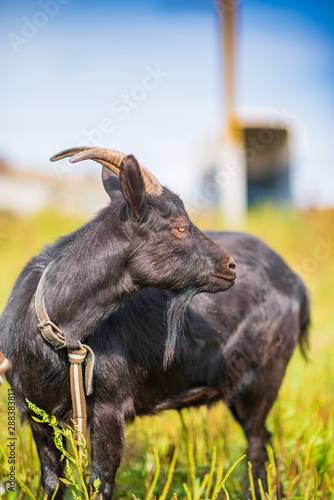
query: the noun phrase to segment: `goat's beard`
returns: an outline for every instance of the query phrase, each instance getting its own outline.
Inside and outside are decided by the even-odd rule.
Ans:
[[[179,292],[170,299],[167,305],[166,314],[167,337],[165,347],[163,365],[165,371],[170,365],[174,358],[177,335],[183,332],[186,315],[186,310],[189,303],[196,293],[196,290],[191,288]]]

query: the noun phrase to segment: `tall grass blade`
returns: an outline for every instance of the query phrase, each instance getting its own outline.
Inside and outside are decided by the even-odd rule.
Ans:
[[[206,474],[203,479],[196,496],[196,500],[199,500],[204,491],[207,484],[209,478],[209,474]]]
[[[3,446],[2,446],[0,442],[0,451],[3,456],[5,460],[5,462],[9,463],[8,462],[8,457]]]
[[[156,466],[156,470],[154,476],[151,486],[146,496],[145,495],[145,500],[150,500],[151,498],[156,485],[159,478],[160,472],[160,460],[157,447],[154,447],[154,457]]]
[[[318,476],[316,468],[314,470],[314,488],[313,499],[316,500],[318,499]]]
[[[258,480],[259,489],[261,500],[266,500],[263,488],[262,482],[260,478]]]
[[[170,467],[169,468],[167,479],[164,488],[160,497],[159,496],[159,500],[165,500],[166,497],[169,490],[170,486],[173,476],[175,468],[175,466],[179,450],[179,446],[177,446],[174,451]]]
[[[190,473],[192,489],[192,495],[195,500],[196,498],[196,482],[195,467],[194,450],[192,442],[190,440],[190,436],[187,444],[188,454],[188,458]]]
[[[271,498],[272,496],[272,477],[271,473],[272,469],[272,465],[271,464],[267,464],[267,484],[268,494],[269,495],[265,494]]]
[[[54,500],[56,496],[57,492],[59,488],[59,483],[58,483],[54,492],[51,498],[51,500]]]
[[[229,500],[230,499],[228,491],[226,489],[225,485],[223,485],[223,490],[226,496],[226,500]]]
[[[206,498],[209,498],[210,493],[212,484],[213,477],[216,465],[217,457],[217,447],[215,446],[214,445],[213,450],[211,464],[208,481],[206,491]]]
[[[277,473],[276,468],[276,464],[273,449],[269,443],[265,443],[267,444],[265,445],[269,461],[269,462],[272,467],[274,477],[276,477]]]
[[[254,481],[252,471],[252,465],[250,461],[248,463],[248,473],[249,481],[251,492],[251,498],[252,500],[256,500],[256,496],[255,492]]]
[[[196,482],[195,467],[194,450],[192,441],[191,441],[189,429],[186,424],[184,419],[182,411],[179,411],[179,414],[185,438],[185,440],[187,444],[187,454],[190,474],[192,494],[193,499],[195,500],[196,496]]]
[[[216,479],[215,486],[213,492],[213,496],[212,498],[214,499],[215,492],[219,492],[219,486],[222,481],[223,475],[223,470],[224,466],[223,461],[221,461],[218,467]],[[218,493],[217,494],[218,496]]]
[[[326,487],[328,490],[332,495],[334,498],[334,488],[330,481],[330,480],[329,476],[327,472],[325,472],[324,475],[326,486]]]
[[[187,500],[192,500],[192,496],[187,485],[188,484],[183,483],[183,487],[185,491],[187,496]]]
[[[241,457],[234,463],[225,476],[223,480],[218,486],[215,490],[213,494],[212,500],[216,500],[218,496],[219,493],[224,486],[225,483],[234,470],[238,465],[246,456],[247,455],[244,455]]]

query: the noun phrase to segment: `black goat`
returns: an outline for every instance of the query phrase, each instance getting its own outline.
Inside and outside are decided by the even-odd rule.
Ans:
[[[264,463],[267,458],[265,447],[270,435],[265,428],[265,419],[277,395],[288,362],[298,342],[305,347],[309,320],[308,295],[301,281],[274,252],[259,240],[249,235],[234,233],[211,233],[207,236],[234,256],[238,265],[238,278],[235,286],[224,295],[203,293],[194,297],[186,308],[189,298],[199,291],[215,292],[229,287],[234,274],[229,258],[223,253],[224,269],[206,274],[197,248],[203,245],[218,258],[217,251],[188,220],[178,199],[165,189],[158,198],[150,196],[150,213],[139,224],[134,216],[131,220],[114,179],[104,169],[104,182],[108,192],[113,191],[111,205],[102,211],[99,216],[81,230],[63,239],[32,260],[19,278],[0,321],[0,347],[13,362],[14,368],[8,372],[8,379],[16,391],[17,402],[22,414],[27,415],[24,396],[65,423],[70,422],[71,412],[68,363],[66,353],[55,350],[43,341],[36,327],[37,320],[32,301],[40,275],[48,263],[53,260],[59,265],[51,275],[47,307],[52,320],[74,339],[85,337],[85,342],[95,351],[94,394],[87,398],[88,426],[91,430],[93,463],[90,482],[100,477],[103,498],[111,498],[114,487],[114,479],[122,454],[124,421],[136,415],[152,414],[162,410],[212,403],[223,398],[242,427],[248,440],[248,459],[252,461],[254,477],[266,484]],[[48,429],[30,421],[41,461],[44,490],[51,496],[62,473],[62,465]],[[143,290],[127,298],[121,309],[114,306],[115,298],[108,296],[115,288],[120,271],[130,273],[127,281],[122,274],[119,281],[125,284],[116,297],[117,305],[134,289],[134,283]],[[122,240],[128,235],[133,241],[132,255],[124,262],[118,254],[125,249]],[[101,300],[91,276],[98,276],[104,286]],[[178,325],[185,310],[183,333],[175,337]],[[135,279],[138,267],[145,270],[148,264],[149,272]],[[163,368],[166,357],[166,340],[169,335],[169,344],[167,368]],[[216,281],[212,274],[229,277],[228,281]],[[123,227],[131,223],[136,228],[129,234]],[[170,229],[173,215],[182,218]],[[173,288],[176,292],[149,287]],[[206,275],[199,279],[197,274],[202,272]],[[165,315],[168,308],[166,328]]]
[[[187,304],[196,293],[225,291],[233,285],[235,277],[235,263],[227,253],[213,243],[191,223],[181,200],[169,190],[161,186],[155,177],[132,157],[113,151],[90,148],[76,148],[57,154],[52,161],[72,155],[71,162],[92,158],[104,165],[103,176],[104,185],[111,198],[111,203],[90,222],[77,231],[63,238],[31,260],[19,277],[0,320],[0,348],[12,362],[14,368],[8,372],[8,379],[15,391],[17,405],[23,417],[27,416],[26,397],[48,412],[57,416],[62,423],[71,423],[68,364],[64,350],[56,350],[44,340],[37,328],[37,319],[34,301],[38,284],[44,269],[52,262],[46,276],[44,299],[46,310],[51,320],[64,333],[66,345],[72,349],[80,348],[80,341],[98,339],[98,330],[102,322],[117,311],[127,298],[144,287],[155,287],[174,291],[174,295],[163,307],[167,312],[168,335],[164,339],[165,348],[164,361],[165,368],[171,363],[177,334]],[[101,462],[99,446],[94,444],[94,461],[92,478],[101,476],[103,493],[106,498],[111,496],[122,447],[123,421],[129,401],[122,400],[123,387],[118,387],[124,374],[120,371],[112,383],[116,404],[108,409],[103,434],[108,436],[108,442],[115,448],[108,458],[109,465]],[[52,495],[62,471],[59,454],[54,448],[50,434],[42,427],[30,419],[41,462],[43,486],[48,495]],[[88,424],[93,435],[97,428],[92,419],[93,415],[100,415],[108,406],[108,400],[99,401],[99,376],[106,354],[101,357],[97,346],[97,355],[94,396],[88,398]],[[106,364],[121,367],[123,354],[120,350]],[[131,333],[143,341],[140,353],[145,354],[145,334],[136,327]],[[150,340],[158,348],[156,355],[159,359],[160,339],[158,334]],[[138,322],[145,321],[146,310],[137,310]],[[123,416],[119,413],[118,400],[123,408]],[[161,311],[161,324],[165,312]],[[118,338],[117,331],[112,336]]]

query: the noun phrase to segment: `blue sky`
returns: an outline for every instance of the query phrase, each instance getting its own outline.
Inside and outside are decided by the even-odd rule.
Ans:
[[[76,166],[74,171],[61,166],[57,169],[47,161],[51,155],[64,148],[94,141],[98,145],[133,153],[167,185],[178,192],[190,203],[198,185],[205,146],[219,136],[223,123],[224,106],[222,92],[219,39],[219,9],[210,0],[95,1],[61,0],[17,1],[3,0],[0,9],[0,57],[2,64],[0,107],[0,156],[17,167],[48,172],[61,177],[85,173],[99,175],[99,166],[91,164]],[[293,161],[293,190],[296,201],[301,206],[334,204],[334,160],[333,143],[334,121],[334,2],[270,1],[236,0],[239,9],[236,102],[241,114],[251,108],[265,108],[270,116],[278,112],[288,113],[298,136]]]

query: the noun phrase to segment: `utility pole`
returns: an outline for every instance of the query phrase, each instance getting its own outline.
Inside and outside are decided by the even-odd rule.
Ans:
[[[218,163],[219,169],[217,182],[220,186],[221,208],[223,213],[225,225],[230,228],[241,228],[245,223],[247,206],[246,173],[246,164],[242,129],[236,117],[235,110],[236,76],[236,20],[238,12],[237,6],[240,0],[219,0],[220,13],[221,49],[223,61],[222,69],[223,92],[225,108],[225,120],[224,127],[218,150]]]

